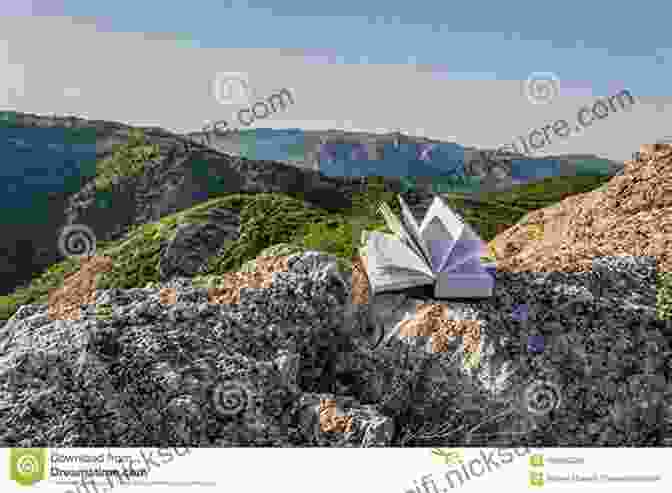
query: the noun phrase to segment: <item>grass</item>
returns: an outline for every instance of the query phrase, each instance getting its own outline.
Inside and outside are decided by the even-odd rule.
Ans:
[[[102,160],[97,164],[96,169],[95,187],[98,192],[107,192],[111,191],[114,183],[120,176],[138,176],[142,174],[146,162],[153,159],[158,159],[160,155],[158,145],[152,145],[147,143],[143,132],[138,129],[132,129],[129,138],[126,143],[116,145],[113,149],[113,154],[108,158]]]

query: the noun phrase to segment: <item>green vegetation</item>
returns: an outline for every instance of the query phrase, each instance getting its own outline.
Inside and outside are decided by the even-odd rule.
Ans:
[[[239,239],[223,245],[221,253],[209,259],[205,272],[194,279],[194,283],[208,283],[227,272],[252,269],[258,255],[283,255],[310,249],[320,250],[337,256],[341,269],[347,270],[358,248],[362,230],[387,230],[377,210],[380,201],[385,201],[396,214],[400,214],[399,205],[393,193],[386,190],[381,177],[369,177],[366,192],[355,194],[352,209],[336,211],[305,207],[302,199],[282,194],[230,194],[208,200],[189,209],[163,218],[157,222],[132,228],[121,240],[98,244],[97,254],[112,256],[115,260],[113,271],[100,275],[99,289],[142,287],[159,283],[160,242],[170,239],[179,224],[205,221],[209,209],[224,208],[239,211],[241,218],[241,234]],[[443,194],[444,198],[475,228],[484,240],[490,241],[502,227],[507,228],[515,224],[530,211],[551,205],[570,195],[587,192],[604,184],[609,177],[555,177],[536,184],[520,186],[511,191],[483,194],[475,205],[458,194]],[[67,259],[52,266],[28,285],[0,298],[0,320],[7,320],[23,304],[46,303],[49,291],[61,287],[64,277],[80,268],[77,260]],[[672,318],[672,274],[660,275],[659,296],[659,317]],[[129,155],[128,146],[118,151],[123,155]],[[139,137],[135,144],[144,141]]]
[[[377,201],[382,199],[393,200],[393,194],[384,191],[382,184],[374,181],[366,193],[354,197],[352,210],[336,212],[305,208],[302,200],[282,194],[231,194],[209,200],[191,208],[163,218],[158,222],[132,227],[121,240],[97,244],[97,255],[111,256],[115,261],[112,271],[100,275],[98,289],[143,287],[159,281],[160,242],[170,239],[179,224],[205,221],[208,209],[223,208],[238,211],[241,216],[241,234],[239,239],[223,246],[223,254],[211,258],[204,276],[215,276],[239,269],[254,259],[264,250],[278,244],[288,243],[290,249],[299,250],[324,245],[326,252],[338,255],[341,260],[341,268],[346,269],[354,251],[351,231],[355,228],[381,228],[380,218],[374,216]],[[0,320],[8,320],[22,304],[47,303],[49,292],[62,286],[65,277],[79,269],[79,260],[67,259],[54,265],[33,280],[29,286],[18,289],[8,296],[0,296]],[[320,236],[330,230],[325,239]],[[391,205],[398,213],[398,206]]]
[[[657,318],[661,320],[672,320],[672,272],[659,272],[657,278]]]
[[[97,166],[95,183],[97,191],[101,192],[110,191],[116,177],[123,176],[138,176],[142,174],[145,163],[150,160],[159,158],[159,149],[158,145],[147,143],[143,131],[136,129],[132,129],[127,143],[115,145],[112,156],[101,161]]]

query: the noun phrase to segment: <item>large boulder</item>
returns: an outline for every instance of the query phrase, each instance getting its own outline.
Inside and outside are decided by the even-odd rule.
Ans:
[[[202,271],[210,257],[216,254],[225,242],[237,240],[240,234],[240,216],[235,211],[214,208],[209,210],[207,219],[203,222],[180,225],[166,247],[161,256],[159,267],[160,280],[165,281],[173,277],[192,277]]]

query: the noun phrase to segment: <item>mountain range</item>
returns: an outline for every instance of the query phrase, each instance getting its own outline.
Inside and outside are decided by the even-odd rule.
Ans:
[[[622,170],[624,164],[591,154],[572,154],[535,157],[509,153],[497,153],[495,149],[480,149],[455,143],[405,135],[401,133],[378,134],[335,130],[321,131],[306,131],[299,129],[258,129],[247,131],[231,131],[226,133],[204,132],[190,132],[187,137],[220,151],[255,159],[270,160],[318,170],[328,176],[349,176],[424,177],[422,181],[455,186],[457,191],[475,193],[508,189],[513,185],[532,182],[551,176],[576,176],[615,175]],[[461,188],[459,182],[451,179],[466,176]]]

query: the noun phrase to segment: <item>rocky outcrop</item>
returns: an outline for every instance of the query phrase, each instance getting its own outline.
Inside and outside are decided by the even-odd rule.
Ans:
[[[650,147],[642,147],[640,161],[626,161],[623,175],[612,178],[607,185],[595,191],[570,197],[555,205],[529,213],[516,225],[496,237],[490,244],[498,259],[498,269],[509,271],[568,271],[572,272],[590,270],[594,257],[617,255],[654,256],[661,271],[669,272],[672,268],[672,145],[660,145]],[[539,242],[527,232],[536,227],[544,234]]]
[[[457,443],[487,444],[495,433],[510,447],[524,440],[542,446],[565,444],[660,445],[656,427],[670,419],[672,396],[669,391],[670,326],[655,317],[655,258],[596,259],[591,273],[498,273],[494,297],[468,303],[431,299],[414,292],[368,297],[366,286],[350,286],[331,256],[306,251],[275,259],[258,259],[250,276],[230,276],[231,284],[218,289],[194,288],[186,278],[176,278],[156,288],[96,291],[96,306],[84,305],[79,320],[50,320],[45,306],[23,306],[2,330],[3,357],[0,384],[0,442],[7,446],[78,446],[86,443],[113,446],[250,446],[331,446],[440,445],[449,437]],[[342,330],[349,305],[371,310],[369,320],[381,326],[385,337],[374,343],[365,331]],[[522,350],[529,337],[544,337],[545,351]],[[513,410],[496,423],[486,419],[506,404]],[[478,350],[479,365],[465,365],[466,354]],[[95,310],[100,304],[110,306],[110,314],[102,319]],[[527,305],[526,319],[517,315],[519,305]],[[73,396],[87,403],[86,407],[71,404]],[[48,390],[37,394],[31,390],[38,383]],[[598,416],[592,413],[596,407],[606,410]]]
[[[193,288],[179,281],[161,288],[177,290],[174,303],[166,303],[160,289],[142,289],[98,291],[95,303],[112,306],[111,316],[99,318],[93,305],[84,306],[82,316],[76,320],[50,320],[44,306],[23,306],[2,330],[3,351],[1,370],[0,443],[101,444],[113,445],[186,443],[216,446],[257,445],[274,446],[311,445],[323,438],[358,446],[362,440],[371,445],[386,445],[391,438],[389,418],[385,418],[374,405],[361,405],[348,396],[330,394],[351,416],[349,429],[318,432],[306,423],[319,418],[319,410],[310,418],[313,403],[327,397],[332,380],[331,355],[336,354],[335,337],[342,321],[342,307],[348,297],[348,288],[335,269],[334,258],[311,252],[286,259],[287,272],[276,272],[272,284],[265,289],[244,289],[239,304],[211,303],[206,289]],[[51,390],[40,395],[40,412],[32,413],[37,395],[24,384],[29,380],[46,384]],[[77,395],[87,402],[85,410],[69,403]]]

